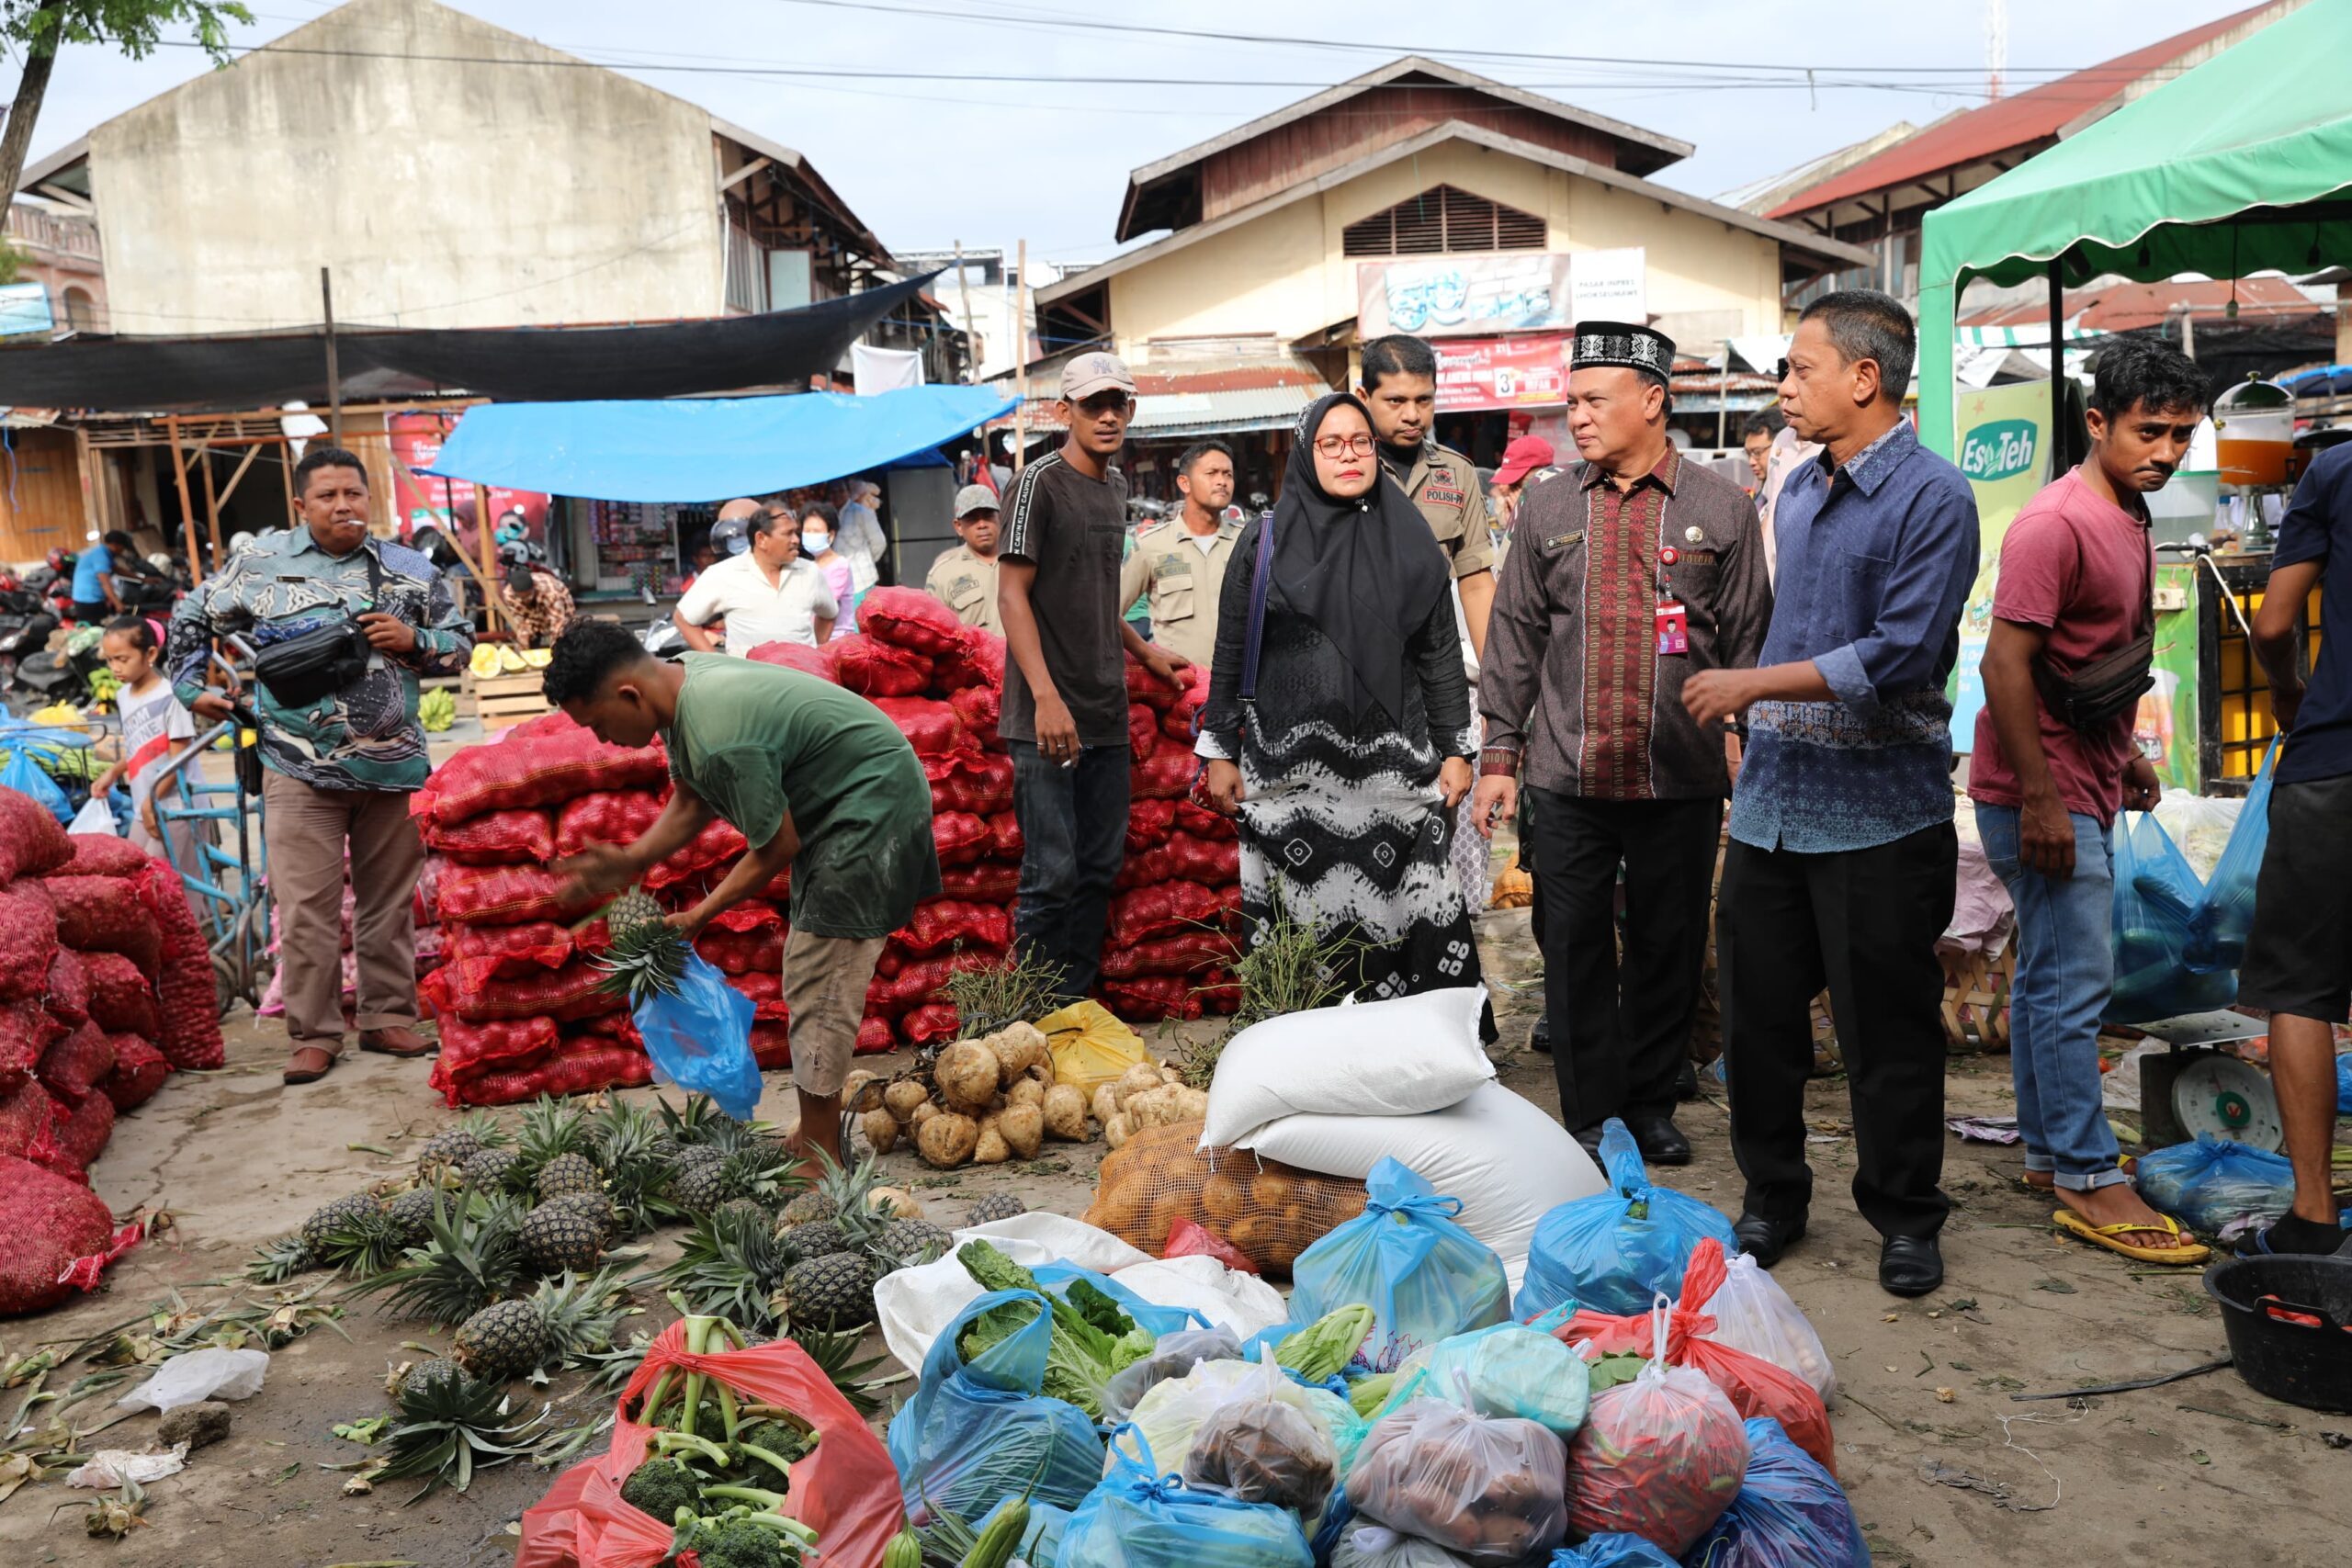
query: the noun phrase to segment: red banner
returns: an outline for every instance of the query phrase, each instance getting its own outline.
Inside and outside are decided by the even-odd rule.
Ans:
[[[1438,408],[1446,412],[1487,409],[1507,409],[1561,404],[1565,400],[1569,334],[1551,333],[1507,338],[1436,339],[1430,343],[1438,356]]]
[[[388,421],[388,437],[394,467],[394,499],[403,541],[412,537],[416,527],[431,525],[447,533],[457,532],[469,557],[477,551],[474,491],[470,484],[420,475],[419,470],[432,467],[454,422],[449,416],[428,413],[392,414]],[[528,539],[544,543],[549,496],[493,486],[488,489],[492,530],[512,512],[521,512]],[[461,525],[457,531],[450,527],[453,507]]]

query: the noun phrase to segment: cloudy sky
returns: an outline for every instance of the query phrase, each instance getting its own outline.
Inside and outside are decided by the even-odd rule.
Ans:
[[[1073,263],[1106,255],[1126,172],[1403,52],[1422,52],[1696,144],[1696,154],[1657,178],[1713,197],[1906,119],[1917,124],[1984,101],[1987,0],[1920,6],[1873,0],[1446,0],[1441,5],[1372,6],[1319,0],[460,0],[466,12],[634,75],[802,151],[888,244],[910,249],[1031,243],[1033,254]],[[2011,93],[2241,9],[2219,0],[2074,0],[2009,6],[2007,57]],[[36,156],[209,67],[193,47],[165,47],[138,62],[96,48],[71,49],[60,62],[33,142]],[[261,45],[334,7],[324,0],[248,0],[256,21],[236,32],[239,46]]]

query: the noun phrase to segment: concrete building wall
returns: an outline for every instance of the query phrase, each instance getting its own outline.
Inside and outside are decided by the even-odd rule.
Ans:
[[[1355,178],[1110,277],[1111,324],[1121,353],[1148,362],[1149,339],[1268,333],[1291,341],[1357,314],[1361,259],[1342,254],[1345,226],[1438,185],[1447,184],[1546,218],[1551,250],[1566,253],[1641,246],[1645,249],[1647,310],[1657,316],[1700,318],[1747,333],[1781,331],[1778,243],[1769,238],[1646,197],[1486,148],[1453,141]]]
[[[123,333],[227,332],[317,321],[320,265],[332,266],[339,322],[454,327],[657,320],[722,313],[721,246],[708,112],[607,71],[397,59],[402,53],[557,61],[570,58],[425,0],[356,0],[283,40],[293,48],[362,51],[352,56],[258,52],[142,105],[91,132],[91,164],[113,325]]]

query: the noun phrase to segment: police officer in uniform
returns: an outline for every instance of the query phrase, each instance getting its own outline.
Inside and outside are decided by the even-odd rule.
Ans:
[[[961,623],[1003,635],[998,604],[999,497],[983,484],[963,486],[955,500],[953,523],[961,543],[937,557],[926,576],[925,591],[955,611]]]
[[[1496,582],[1487,497],[1471,459],[1430,438],[1435,414],[1437,360],[1427,342],[1403,333],[1373,339],[1362,350],[1362,383],[1356,393],[1371,411],[1385,468],[1425,517],[1449,559],[1473,652],[1483,659]]]
[[[1230,448],[1212,439],[1189,447],[1177,461],[1177,483],[1185,499],[1180,513],[1138,531],[1122,570],[1119,604],[1131,604],[1145,595],[1155,643],[1205,670],[1214,660],[1222,580],[1241,525],[1223,518],[1235,489],[1235,465]]]

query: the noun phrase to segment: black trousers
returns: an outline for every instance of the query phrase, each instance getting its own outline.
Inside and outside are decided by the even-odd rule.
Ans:
[[[1564,1123],[1571,1132],[1592,1128],[1611,1117],[1671,1115],[1676,1103],[1675,1080],[1690,1039],[1704,961],[1710,898],[1724,804],[1720,799],[1601,801],[1529,788],[1545,972],[1545,995]],[[1625,931],[1623,964],[1618,956],[1615,907],[1620,863],[1624,867]]]
[[[1014,811],[1024,842],[1013,924],[1017,942],[1061,973],[1061,995],[1073,999],[1090,993],[1097,978],[1113,886],[1122,866],[1130,802],[1129,749],[1124,745],[1083,748],[1076,763],[1069,768],[1044,757],[1033,741],[1008,741],[1014,766]]]
[[[1805,1158],[1804,1087],[1813,1061],[1811,999],[1827,986],[1849,1082],[1857,1161],[1851,1191],[1858,1210],[1884,1236],[1932,1237],[1950,1210],[1939,1185],[1943,1156],[1946,1051],[1939,1010],[1944,977],[1934,949],[1953,914],[1957,833],[1949,822],[1870,850],[1818,853],[1760,850],[1736,840],[1727,848],[1719,908],[1718,957],[1734,1150],[1746,1180],[1747,1211],[1772,1220],[1792,1220],[1807,1210],[1813,1177]]]

